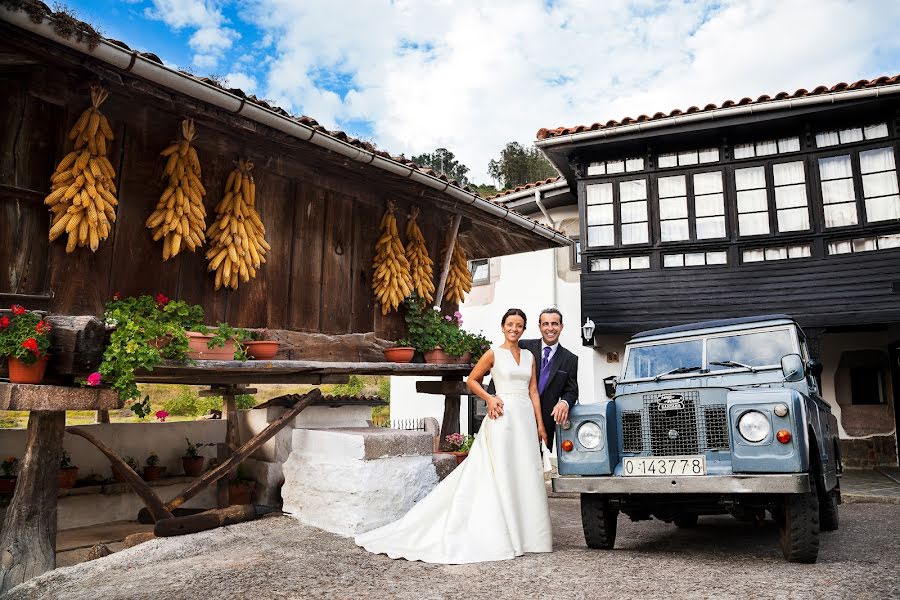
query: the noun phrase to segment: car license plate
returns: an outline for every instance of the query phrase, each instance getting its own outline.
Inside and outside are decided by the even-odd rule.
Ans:
[[[623,471],[625,476],[702,476],[707,474],[706,457],[702,455],[690,455],[688,456],[653,457],[624,457],[623,462]]]

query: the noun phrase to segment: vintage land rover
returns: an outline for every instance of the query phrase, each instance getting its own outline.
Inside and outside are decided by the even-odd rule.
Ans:
[[[778,524],[781,549],[787,561],[811,563],[817,559],[820,532],[838,529],[839,475],[841,470],[836,420],[820,394],[821,364],[811,358],[801,327],[786,315],[771,315],[691,324],[637,333],[627,344],[622,375],[607,383],[608,401],[573,406],[569,423],[557,429],[558,476],[552,481],[555,492],[580,492],[582,523],[588,547],[610,550],[614,546],[619,512],[635,520],[657,518],[683,528],[696,526],[700,515],[729,513],[742,520],[763,519],[767,510]]]

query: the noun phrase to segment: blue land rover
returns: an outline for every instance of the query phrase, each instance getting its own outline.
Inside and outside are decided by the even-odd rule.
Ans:
[[[582,522],[588,547],[611,550],[615,543],[617,519],[621,511],[633,520],[656,518],[683,527],[694,527],[700,515],[729,513],[742,520],[763,519],[767,510],[779,525],[780,546],[787,561],[811,563],[817,559],[820,532],[838,529],[839,475],[841,470],[836,420],[820,394],[821,364],[811,358],[802,329],[787,315],[771,315],[691,324],[637,333],[627,344],[621,376],[607,383],[608,400],[595,404],[578,404],[571,410],[569,423],[557,430],[558,477],[553,480],[554,491],[580,493]]]

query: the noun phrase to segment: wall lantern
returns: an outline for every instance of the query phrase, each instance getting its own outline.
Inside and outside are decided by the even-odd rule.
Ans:
[[[581,329],[583,337],[586,343],[593,346],[593,337],[595,329],[595,324],[590,318],[586,318],[585,322]]]

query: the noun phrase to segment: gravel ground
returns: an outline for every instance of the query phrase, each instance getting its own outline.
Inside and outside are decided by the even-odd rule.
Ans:
[[[776,545],[777,531],[772,520],[759,527],[738,522],[728,517],[704,517],[696,530],[684,530],[656,521],[633,523],[621,516],[616,550],[605,552],[587,550],[582,539],[578,500],[555,498],[550,500],[554,529],[555,553],[544,555],[529,555],[511,561],[455,566],[426,565],[371,555],[356,547],[351,540],[300,524],[283,515],[184,537],[155,540],[95,561],[55,570],[10,591],[10,599],[187,599],[191,600],[305,598],[400,598],[414,600],[422,598],[563,598],[567,600],[606,598],[895,598],[900,597],[900,506],[871,504],[843,505],[840,531],[824,535],[817,565],[797,565],[784,562]]]

